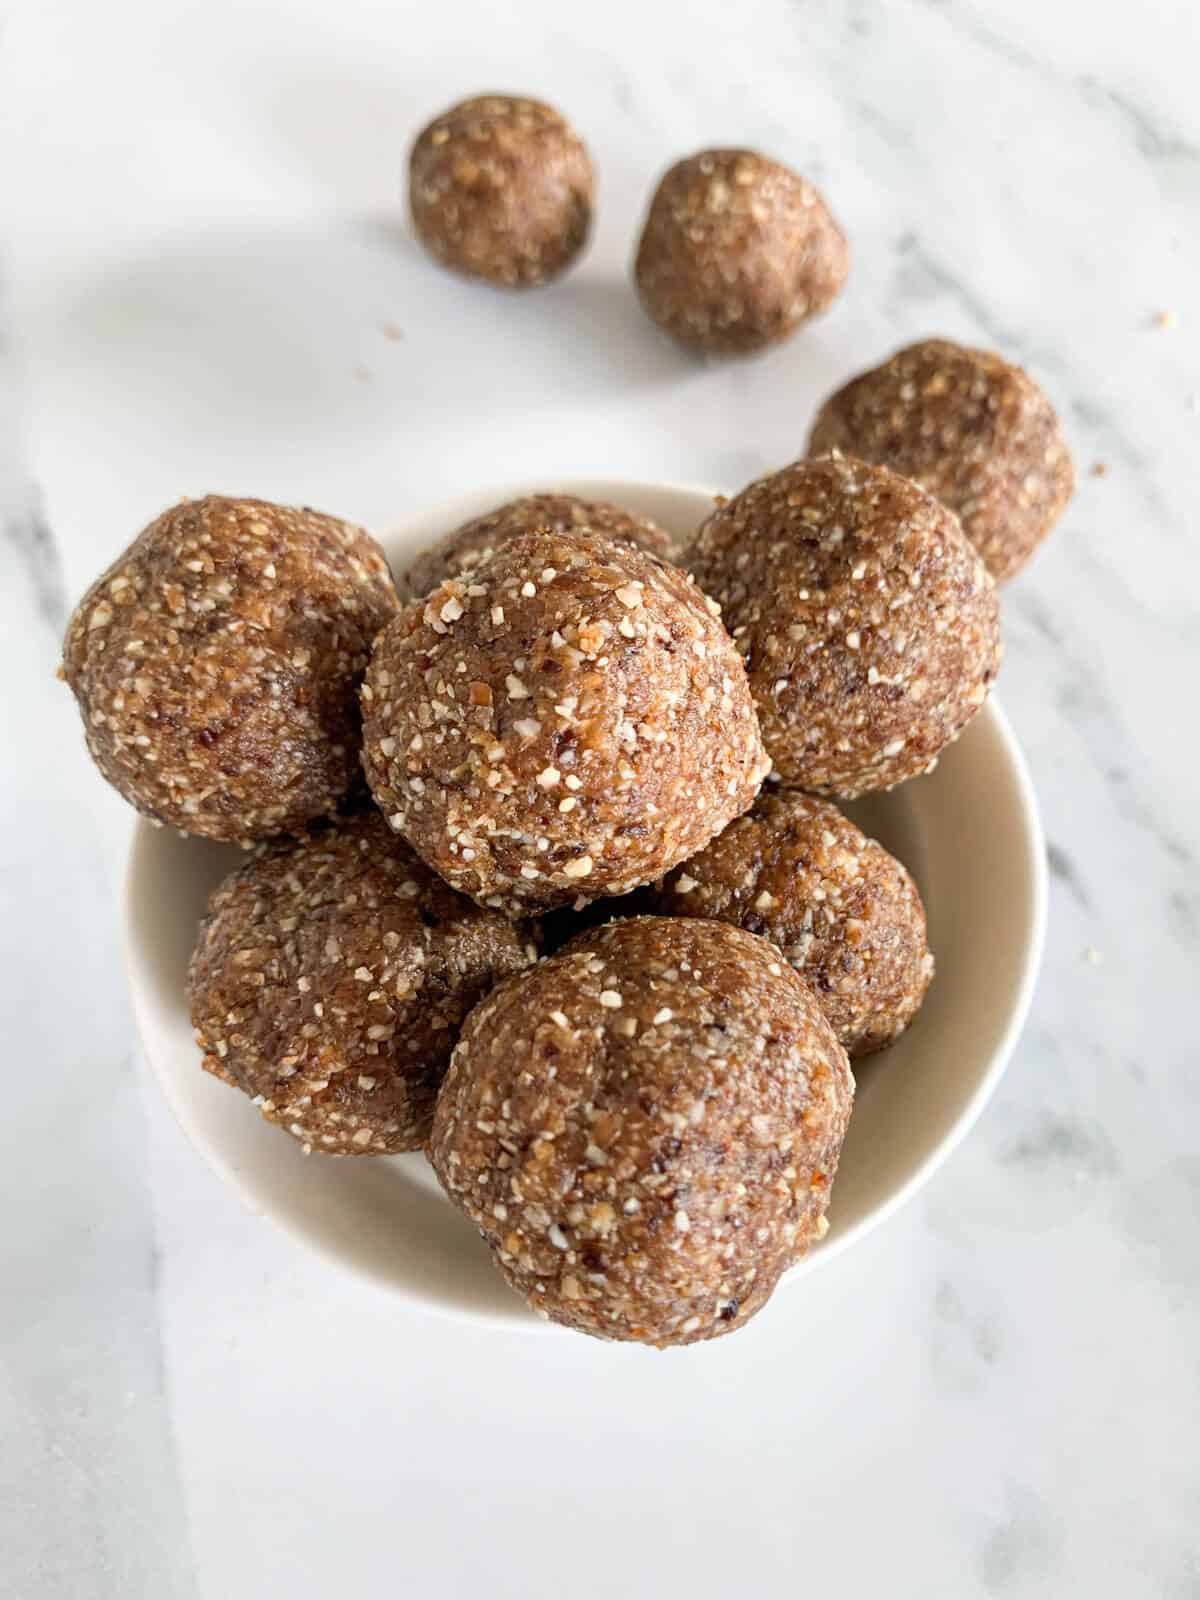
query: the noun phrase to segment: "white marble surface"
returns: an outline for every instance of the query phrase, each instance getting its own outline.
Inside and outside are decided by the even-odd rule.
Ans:
[[[1200,142],[1191,5],[967,4],[960,0],[455,5],[304,0],[197,6],[189,0],[46,0],[13,10],[0,39],[7,394],[24,396],[29,429],[3,428],[3,729],[0,958],[7,1081],[0,1150],[0,1595],[78,1600],[402,1592],[515,1597],[806,1592],[929,1598],[1199,1595],[1200,1081],[1193,1023],[1200,913],[1197,759]],[[67,606],[102,563],[167,501],[212,489],[307,501],[374,525],[463,485],[523,476],[628,473],[735,486],[797,452],[822,393],[905,339],[935,332],[993,344],[1033,366],[1060,406],[1081,466],[1079,495],[1052,544],[1004,597],[1009,651],[1001,692],[1029,756],[1044,807],[1054,876],[1049,955],[1029,1028],[1001,1091],[973,1135],[911,1208],[731,1340],[665,1356],[574,1339],[497,1336],[398,1309],[246,1215],[181,1139],[139,1064],[123,992],[114,911],[127,814],[87,768],[70,699],[52,676]],[[749,365],[697,366],[658,340],[630,298],[624,269],[651,180],[678,153],[714,142],[748,142],[795,163],[825,186],[856,250],[853,280],[833,315],[778,353]],[[442,103],[480,87],[523,88],[561,101],[589,139],[601,170],[599,225],[586,264],[557,288],[516,301],[470,288],[432,270],[406,236],[397,190],[406,139]]]

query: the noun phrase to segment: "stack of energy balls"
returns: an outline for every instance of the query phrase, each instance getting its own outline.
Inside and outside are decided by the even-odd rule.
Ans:
[[[885,1048],[913,1021],[934,972],[920,895],[907,870],[834,804],[926,773],[984,704],[1002,656],[997,591],[1045,535],[1071,493],[1071,464],[1052,411],[1034,381],[996,356],[934,341],[905,351],[835,394],[819,412],[809,455],[720,502],[686,546],[627,509],[548,492],[512,502],[447,533],[393,581],[381,549],[364,530],[313,511],[216,496],[177,505],[153,521],[88,591],[69,622],[63,666],[99,770],[143,816],[195,836],[254,847],[213,896],[189,967],[189,1003],[204,1066],[314,1154],[362,1156],[425,1150],[449,1198],[475,1223],[508,1281],[540,1314],[593,1335],[668,1347],[736,1330],[766,1302],[783,1272],[821,1238],[855,1089],[849,1060]],[[708,152],[671,170],[654,202],[636,266],[642,298],[664,327],[707,350],[741,351],[781,337],[833,295],[845,272],[845,244],[816,193],[794,174],[747,152]],[[413,155],[414,211],[422,235],[449,265],[516,286],[540,282],[570,260],[586,236],[592,179],[584,147],[549,107],[492,96],[457,108],[424,132]]]

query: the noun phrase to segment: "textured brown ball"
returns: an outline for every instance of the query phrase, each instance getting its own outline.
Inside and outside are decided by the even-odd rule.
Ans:
[[[812,994],[767,942],[724,923],[651,917],[621,921],[575,940],[563,952],[496,990],[468,1018],[438,1101],[429,1156],[448,1195],[478,1226],[510,1284],[545,1316],[599,1337],[668,1346],[718,1337],[739,1327],[764,1305],[783,1271],[826,1231],[825,1213],[855,1089],[847,1060]]]
[[[719,354],[750,353],[786,339],[805,321],[828,308],[840,290],[849,270],[849,245],[816,187],[781,164],[746,150],[710,150],[680,161],[665,174],[653,198],[636,255],[635,276],[640,299],[649,316],[684,346]]]
[[[364,685],[364,767],[379,808],[431,866],[463,893],[517,915],[631,890],[659,876],[708,841],[751,802],[768,767],[741,662],[712,605],[681,570],[596,534],[539,532],[511,539],[465,580],[449,579],[422,601],[412,603],[379,638]]]
[[[827,400],[819,412],[809,442],[810,453],[819,456],[835,449],[893,469],[916,481],[957,514],[968,537],[998,582],[1016,575],[1053,527],[1074,492],[1074,467],[1056,415],[1044,392],[1027,373],[991,352],[930,339],[902,350],[881,366],[854,379]]]
[[[407,599],[425,595],[450,576],[469,579],[474,568],[491,557],[503,543],[516,535],[542,529],[554,532],[593,531],[619,542],[632,544],[666,561],[677,560],[679,552],[675,539],[657,525],[608,502],[594,502],[566,494],[548,493],[519,498],[471,520],[420,553],[400,578],[398,587]]]
[[[420,132],[410,156],[410,205],[414,226],[423,244],[445,267],[501,286],[521,288],[540,285],[564,271],[583,249],[590,227],[594,183],[591,163],[584,143],[555,109],[533,99],[491,94],[468,99],[443,113]]]
[[[697,583],[722,606],[723,620],[743,652],[767,750],[785,784],[848,798],[896,784],[928,769],[982,706],[1002,656],[995,585],[952,514],[915,484],[885,469],[838,457],[796,463],[754,483],[706,519],[688,556]]]
[[[914,1018],[934,972],[926,940],[926,918],[918,889],[904,866],[827,802],[793,791],[771,791],[760,796],[751,810],[733,822],[719,838],[668,875],[654,898],[654,909],[666,915],[721,919],[771,940],[812,989],[837,1036],[852,1058],[864,1055],[890,1044]]]
[[[339,1155],[393,1153],[417,1148],[428,1135],[436,1094],[464,1016],[494,983],[532,963],[537,952],[515,925],[456,894],[437,879],[373,812],[319,828],[299,842],[270,846],[225,881],[212,898],[189,971],[191,1016],[208,1070],[253,1098],[261,1113],[315,1151]]]
[[[363,530],[318,513],[256,501],[212,496],[175,506],[153,521],[87,592],[68,623],[62,671],[79,704],[90,752],[103,775],[139,812],[191,834],[242,843],[299,828],[312,818],[333,812],[356,778],[360,735],[357,689],[375,637],[398,608],[384,553]]]

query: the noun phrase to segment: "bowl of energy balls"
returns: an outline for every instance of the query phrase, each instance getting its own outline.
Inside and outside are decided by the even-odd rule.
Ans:
[[[408,519],[382,541],[328,514],[215,495],[173,506],[154,519],[82,598],[68,625],[63,666],[96,766],[139,812],[127,866],[126,941],[133,1002],[149,1062],[189,1138],[250,1205],[327,1255],[411,1300],[484,1319],[667,1347],[734,1333],[789,1283],[864,1233],[920,1186],[970,1125],[1000,1074],[1022,1023],[1039,957],[1044,889],[1037,810],[1017,745],[989,693],[1002,656],[996,584],[953,509],[889,465],[833,451],[787,465],[728,499],[695,489],[629,482],[566,482],[483,491]]]

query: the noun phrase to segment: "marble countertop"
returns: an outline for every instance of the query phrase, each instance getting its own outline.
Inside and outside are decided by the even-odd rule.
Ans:
[[[187,0],[45,0],[10,17],[2,38],[4,318],[0,490],[6,779],[0,794],[3,1010],[7,1057],[0,1220],[0,1593],[26,1600],[409,1593],[522,1597],[835,1591],[922,1598],[1199,1595],[1200,1085],[1192,1012],[1200,941],[1200,765],[1197,761],[1200,143],[1190,6],[1157,0],[1132,8],[925,0],[490,6],[303,0],[198,6]],[[184,1141],[139,1062],[122,981],[115,912],[128,813],[88,769],[71,701],[52,676],[68,606],[103,563],[168,501],[213,489],[316,504],[373,526],[462,487],[521,478],[628,474],[727,488],[800,452],[814,405],[834,384],[910,338],[936,333],[995,346],[1034,369],[1059,405],[1081,470],[1077,497],[1052,542],[1003,598],[1009,651],[1000,692],[1029,758],[1045,815],[1053,883],[1048,956],[1029,1025],[1003,1085],[973,1134],[913,1204],[734,1339],[665,1356],[574,1339],[495,1334],[400,1308],[246,1214]],[[629,293],[626,265],[651,182],[681,152],[736,141],[779,155],[823,184],[855,247],[852,282],[832,315],[763,361],[697,365],[654,336]],[[587,137],[601,169],[596,241],[578,272],[539,295],[503,300],[435,272],[407,237],[398,195],[407,139],[441,105],[483,86],[529,90],[561,102]]]

